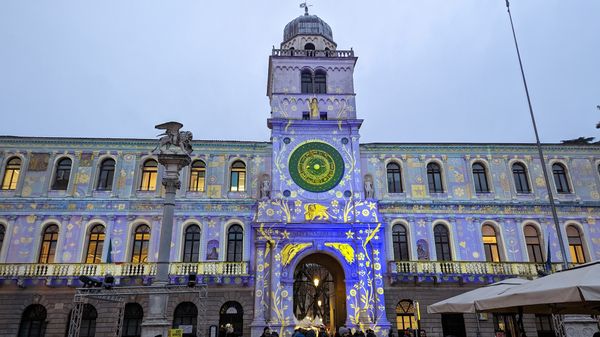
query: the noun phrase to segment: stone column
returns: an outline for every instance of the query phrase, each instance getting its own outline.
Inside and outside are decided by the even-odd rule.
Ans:
[[[176,154],[158,154],[158,162],[164,166],[164,176],[161,181],[165,188],[165,195],[162,221],[160,231],[156,277],[153,282],[153,285],[166,287],[170,283],[169,274],[170,248],[171,244],[176,190],[180,188],[179,172],[182,168],[190,164],[190,155]],[[167,318],[167,309],[169,294],[154,294],[149,296],[149,312],[147,317],[142,324],[142,337],[154,337],[158,335],[167,336],[171,324]]]
[[[259,336],[261,335],[266,324],[265,315],[266,314],[265,310],[266,304],[269,294],[268,288],[269,282],[265,278],[265,262],[264,255],[267,243],[258,240],[255,244],[255,283],[254,306],[254,316],[251,325],[251,336]]]

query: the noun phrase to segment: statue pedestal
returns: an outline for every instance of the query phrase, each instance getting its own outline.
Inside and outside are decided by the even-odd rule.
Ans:
[[[169,294],[154,294],[149,296],[149,313],[142,323],[142,337],[155,337],[159,335],[163,337],[168,336],[168,331],[172,324],[167,320],[166,311]]]

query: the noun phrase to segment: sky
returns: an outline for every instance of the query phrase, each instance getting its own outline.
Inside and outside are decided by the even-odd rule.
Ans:
[[[298,0],[213,1],[115,0],[91,1],[67,0],[1,0],[0,11],[0,135],[26,136],[152,138],[157,134],[154,125],[171,120],[181,121],[196,139],[269,141],[270,133],[266,123],[270,110],[266,92],[268,57],[273,46],[280,46],[285,24],[303,13]],[[331,25],[338,49],[353,49],[358,57],[354,80],[359,118],[365,119],[361,131],[362,143],[385,142],[470,142],[483,143],[535,141],[504,0],[312,0],[310,10]],[[511,9],[542,142],[557,142],[582,136],[600,137],[595,125],[600,119],[600,67],[600,0],[511,0]]]

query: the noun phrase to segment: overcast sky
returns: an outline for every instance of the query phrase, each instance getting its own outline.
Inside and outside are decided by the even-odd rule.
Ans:
[[[270,112],[266,91],[268,57],[273,45],[280,45],[285,24],[303,13],[296,0],[194,1],[163,0],[43,1],[1,0],[0,5],[0,134],[29,136],[153,138],[157,133],[152,126],[168,120],[180,121],[200,139],[250,140],[267,141],[271,132],[265,124]],[[504,0],[313,0],[310,10],[330,24],[339,49],[353,49],[359,58],[354,76],[358,117],[364,119],[361,142],[530,142],[534,140]],[[511,0],[511,8],[542,141],[553,142],[583,136],[600,136],[594,126],[600,119],[600,43],[600,0]]]

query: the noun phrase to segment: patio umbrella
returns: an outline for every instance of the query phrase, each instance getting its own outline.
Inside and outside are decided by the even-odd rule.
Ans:
[[[600,260],[582,265],[537,279],[509,289],[499,295],[475,300],[476,311],[487,312],[516,312],[521,310],[526,313],[553,314],[600,314]]]
[[[436,303],[428,306],[426,311],[431,314],[440,313],[476,313],[475,302],[477,300],[493,297],[513,287],[527,283],[527,280],[516,278],[511,278],[472,290]]]

